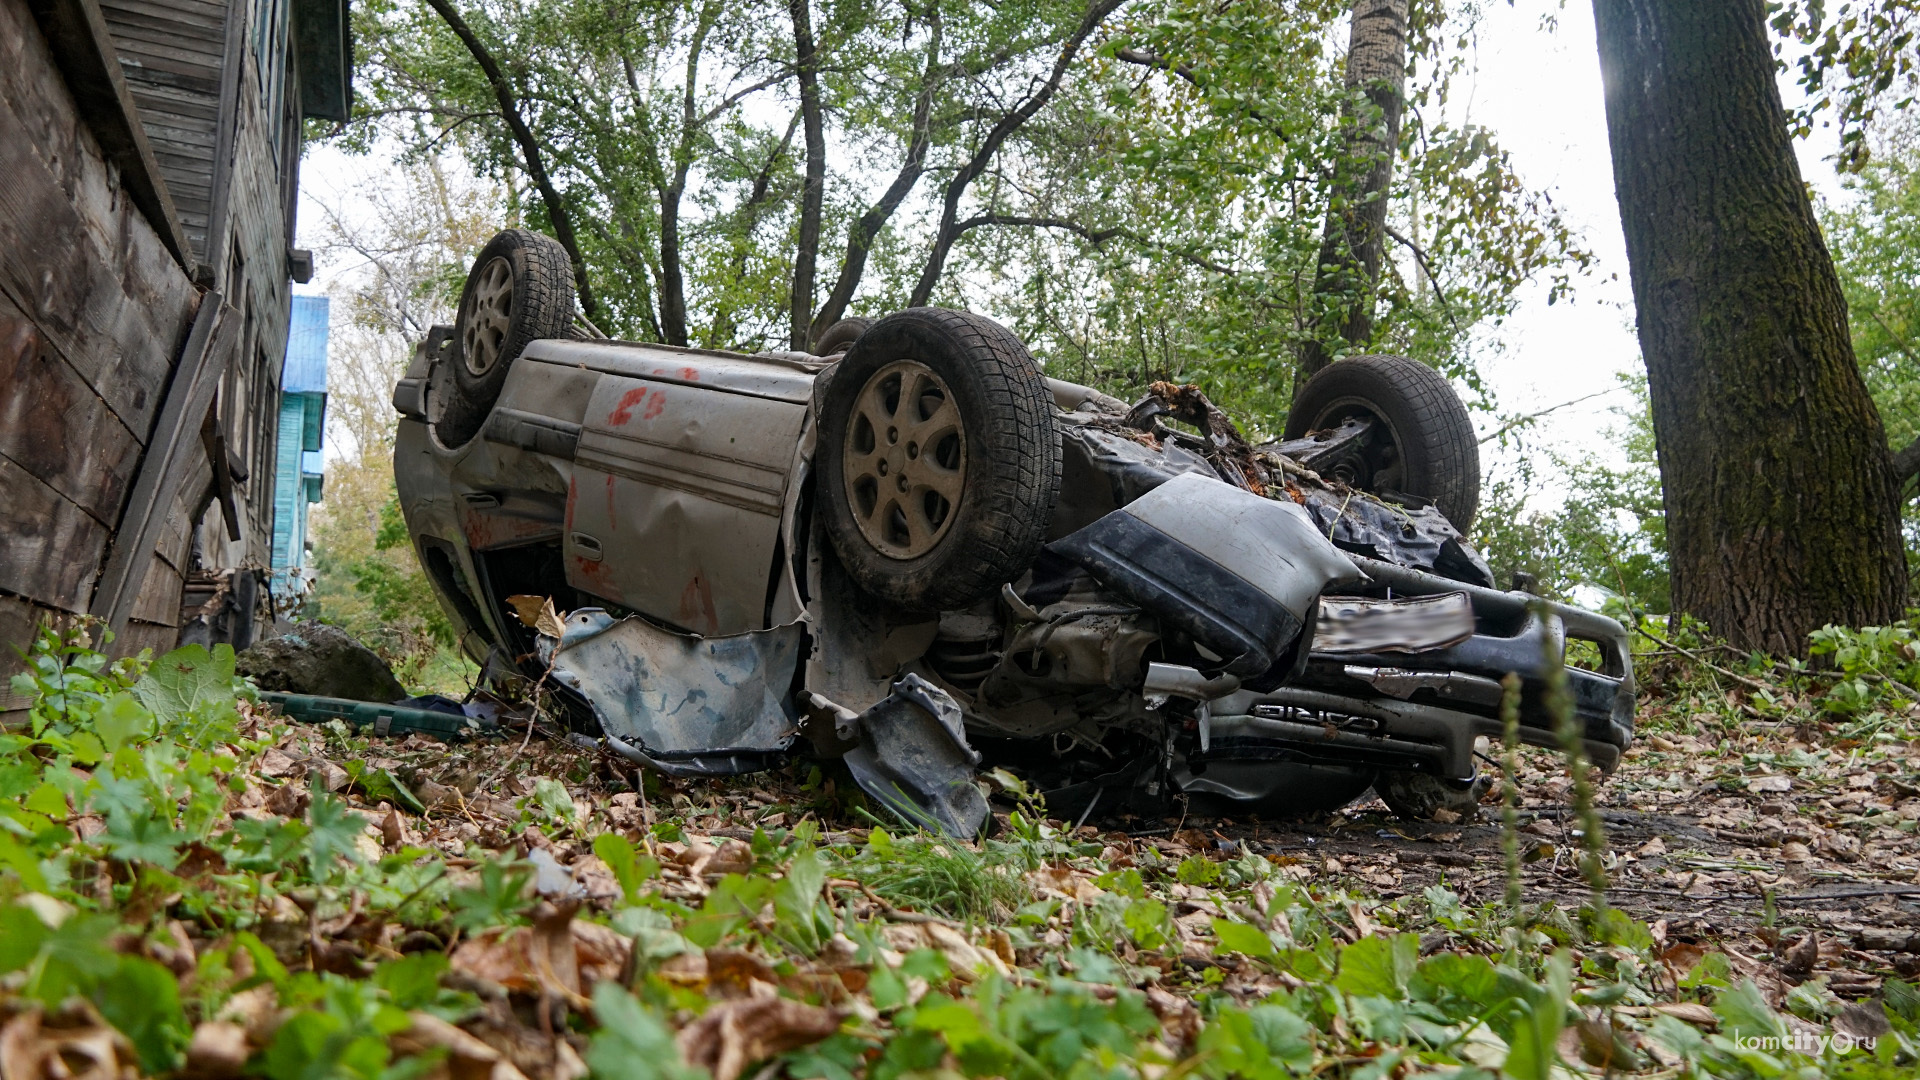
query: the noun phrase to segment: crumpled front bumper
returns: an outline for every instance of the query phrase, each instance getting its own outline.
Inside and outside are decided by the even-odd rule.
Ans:
[[[1415,653],[1310,653],[1304,671],[1287,684],[1264,690],[1240,690],[1206,703],[1207,747],[1196,760],[1304,760],[1361,767],[1409,769],[1459,779],[1473,775],[1473,744],[1478,735],[1500,740],[1501,680],[1510,672],[1522,678],[1520,739],[1529,745],[1559,746],[1545,698],[1548,670],[1564,658],[1568,640],[1592,642],[1599,655],[1598,670],[1566,667],[1569,696],[1587,758],[1609,772],[1632,740],[1635,687],[1626,630],[1614,619],[1542,598],[1473,586],[1394,564],[1354,557],[1376,587],[1400,597],[1465,592],[1475,607],[1476,633],[1452,646]]]

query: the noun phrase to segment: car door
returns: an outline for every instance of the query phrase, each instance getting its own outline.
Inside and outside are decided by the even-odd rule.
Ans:
[[[709,637],[763,630],[792,466],[807,411],[804,403],[700,384],[698,367],[684,367],[660,379],[601,373],[584,418],[568,501],[564,556],[570,585],[685,631]]]

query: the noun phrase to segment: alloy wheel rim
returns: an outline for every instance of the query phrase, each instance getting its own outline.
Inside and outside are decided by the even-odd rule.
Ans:
[[[966,439],[959,408],[948,386],[932,369],[919,361],[904,359],[886,365],[870,377],[857,396],[844,439],[842,469],[848,502],[860,532],[877,551],[899,560],[915,559],[934,549],[952,527],[966,479]]]
[[[511,263],[502,255],[493,259],[483,268],[473,290],[462,341],[466,369],[475,377],[485,376],[497,363],[510,328],[514,288]]]

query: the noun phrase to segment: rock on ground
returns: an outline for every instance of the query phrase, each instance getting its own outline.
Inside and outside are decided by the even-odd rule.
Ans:
[[[257,643],[237,656],[237,672],[253,679],[262,690],[387,703],[407,698],[407,692],[380,657],[338,627],[318,623],[301,625],[292,632]]]

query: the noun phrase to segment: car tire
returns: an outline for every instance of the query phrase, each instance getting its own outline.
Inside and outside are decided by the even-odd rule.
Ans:
[[[859,337],[836,367],[823,396],[815,461],[826,534],[849,575],[867,593],[901,609],[930,612],[959,608],[990,595],[1028,569],[1043,544],[1058,494],[1061,449],[1049,392],[1038,367],[1017,337],[993,321],[968,312],[917,307],[879,319]]]
[[[1491,777],[1478,771],[1471,780],[1462,781],[1447,779],[1429,774],[1405,771],[1383,771],[1375,778],[1374,791],[1397,817],[1410,821],[1438,821],[1437,811],[1449,811],[1454,822],[1473,821],[1481,798],[1491,786]]]
[[[554,239],[526,229],[509,229],[496,234],[475,257],[464,287],[456,319],[452,353],[452,395],[436,426],[436,433],[445,445],[460,446],[477,434],[499,395],[511,365],[533,340],[571,336],[575,299],[570,261],[564,248]]]
[[[814,355],[827,356],[844,353],[873,325],[873,320],[862,317],[848,317],[838,321],[824,331],[814,346]]]
[[[1372,418],[1383,430],[1384,438],[1371,437],[1350,475],[1341,476],[1359,490],[1392,492],[1430,500],[1462,534],[1468,531],[1477,512],[1481,482],[1478,443],[1465,407],[1444,377],[1428,366],[1401,356],[1371,355],[1338,360],[1314,375],[1301,389],[1289,413],[1284,436],[1291,441],[1359,414]]]

